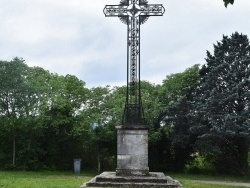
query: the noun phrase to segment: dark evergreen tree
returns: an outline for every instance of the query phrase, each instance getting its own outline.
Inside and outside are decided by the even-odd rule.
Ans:
[[[192,133],[200,135],[197,144],[202,154],[210,156],[219,172],[230,172],[240,174],[246,174],[248,167],[247,159],[248,153],[248,141],[249,135],[248,131],[250,127],[250,110],[249,106],[250,102],[250,48],[249,41],[246,35],[240,34],[237,32],[230,37],[224,35],[222,41],[214,45],[214,55],[207,51],[207,64],[203,66],[200,72],[201,80],[196,92],[193,114],[195,114],[196,124],[191,128]]]

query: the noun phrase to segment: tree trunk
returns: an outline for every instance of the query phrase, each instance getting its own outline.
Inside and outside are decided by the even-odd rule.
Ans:
[[[33,134],[31,133],[29,134],[30,136],[28,143],[27,152],[23,167],[23,170],[26,170],[27,166],[27,162],[28,163],[30,159],[30,155],[31,143],[33,138]]]
[[[99,150],[97,153],[98,167],[98,174],[100,174],[101,168],[101,164]]]
[[[13,143],[13,153],[12,164],[14,168],[16,165],[16,136],[14,132],[13,135],[13,141],[12,139]]]

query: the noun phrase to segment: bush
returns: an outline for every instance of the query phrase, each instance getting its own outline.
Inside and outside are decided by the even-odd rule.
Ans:
[[[198,155],[190,162],[190,163],[185,166],[185,172],[199,174],[214,174],[215,172],[215,168],[212,161],[207,158],[209,158],[208,156],[206,157]]]

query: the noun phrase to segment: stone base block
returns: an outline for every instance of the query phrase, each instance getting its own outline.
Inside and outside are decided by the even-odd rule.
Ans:
[[[183,188],[183,186],[177,181],[168,176],[166,176],[162,173],[156,172],[152,172],[147,176],[118,176],[117,177],[116,172],[105,172],[95,177],[91,180],[82,186],[82,188],[87,187],[106,187],[127,188]]]
[[[148,130],[146,129],[125,129],[121,127],[117,127],[117,167],[116,171],[118,176],[140,176],[147,175],[149,174],[148,161]]]

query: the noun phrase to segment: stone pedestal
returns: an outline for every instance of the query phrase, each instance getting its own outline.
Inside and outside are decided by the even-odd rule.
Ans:
[[[127,127],[117,126],[117,167],[116,172],[105,172],[95,177],[81,187],[102,187],[131,188],[184,188],[178,181],[172,179],[171,177],[167,176],[160,172],[149,172],[148,161],[148,130],[146,126],[141,125],[139,126],[138,125],[131,127]]]
[[[149,174],[148,161],[148,131],[146,127],[144,126],[135,126],[132,128],[122,128],[121,126],[117,126],[117,164],[116,175],[119,176],[140,176],[147,175]]]

